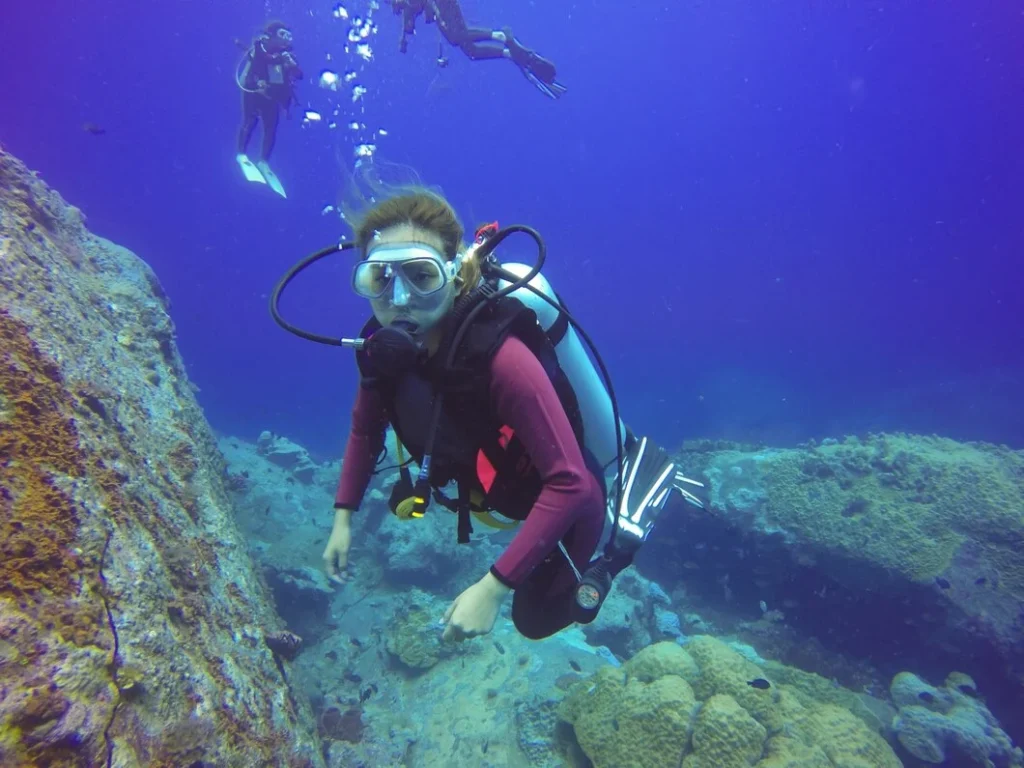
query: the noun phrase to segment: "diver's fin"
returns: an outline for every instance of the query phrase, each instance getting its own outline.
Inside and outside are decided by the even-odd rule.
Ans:
[[[265,179],[255,164],[254,165],[245,153],[237,153],[236,160],[240,167],[247,181],[259,183],[266,183]]]
[[[260,161],[257,165],[257,167],[264,177],[265,181],[272,190],[283,198],[287,197],[286,193],[280,181],[274,172],[270,169],[269,164],[265,161]]]
[[[635,550],[644,542],[654,526],[656,519],[676,486],[678,471],[666,452],[646,437],[642,437],[632,443],[623,462],[621,505],[615,520],[619,528],[616,537],[617,548]]]
[[[696,494],[706,489],[704,483],[685,477],[682,473],[677,471],[675,475],[673,486],[683,497],[683,499],[692,505],[706,510],[706,503],[704,499]]]
[[[537,89],[550,98],[556,100],[566,92],[567,88],[556,81],[545,82],[530,70],[520,67],[522,73]]]
[[[567,88],[556,81],[556,69],[553,63],[521,44],[512,34],[510,29],[506,28],[504,32],[506,39],[505,43],[509,52],[509,57],[519,68],[523,74],[537,89],[550,98],[557,99],[566,92]]]

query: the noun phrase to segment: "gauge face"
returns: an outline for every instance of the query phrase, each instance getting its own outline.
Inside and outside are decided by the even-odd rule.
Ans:
[[[599,590],[595,587],[587,584],[583,584],[578,587],[576,593],[576,600],[579,606],[585,609],[590,610],[597,608],[600,603],[601,597]]]

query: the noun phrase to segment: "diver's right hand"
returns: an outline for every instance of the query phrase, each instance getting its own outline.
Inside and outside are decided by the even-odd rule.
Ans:
[[[341,508],[336,510],[333,528],[322,556],[325,564],[325,570],[330,580],[343,585],[348,578],[347,570],[348,554],[351,542],[350,523],[351,510]]]

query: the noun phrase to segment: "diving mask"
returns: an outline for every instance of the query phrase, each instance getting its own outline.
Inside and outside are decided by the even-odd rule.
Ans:
[[[353,272],[352,287],[357,294],[372,301],[381,299],[391,290],[391,302],[396,306],[404,306],[437,295],[456,277],[461,265],[461,256],[447,262],[436,249],[422,244],[395,244],[374,248],[368,255],[367,259],[356,264]]]

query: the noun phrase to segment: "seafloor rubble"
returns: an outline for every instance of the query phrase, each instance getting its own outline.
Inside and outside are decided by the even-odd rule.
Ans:
[[[0,765],[641,766],[759,766],[1022,765],[1012,726],[1021,723],[1024,572],[1023,457],[1010,449],[902,435],[881,435],[786,450],[710,443],[687,445],[678,455],[690,474],[708,480],[711,504],[705,514],[683,504],[669,508],[634,568],[623,574],[598,621],[538,643],[517,636],[505,607],[492,635],[459,645],[442,644],[438,620],[451,599],[486,570],[512,534],[478,531],[471,546],[456,545],[453,516],[436,507],[422,521],[400,522],[386,513],[387,478],[375,484],[356,519],[350,583],[334,587],[319,568],[339,465],[314,461],[302,447],[271,433],[214,440],[184,373],[160,283],[141,259],[85,230],[80,215],[11,157],[0,152]],[[278,632],[287,629],[303,637],[302,648]]]

